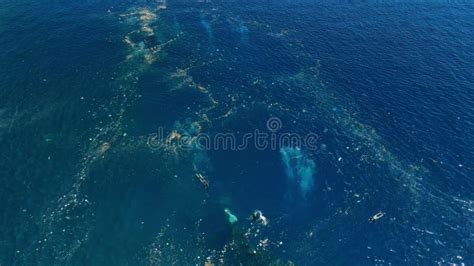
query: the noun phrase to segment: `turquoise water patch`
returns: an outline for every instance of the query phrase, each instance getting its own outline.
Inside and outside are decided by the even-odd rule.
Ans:
[[[300,195],[304,198],[313,190],[315,183],[316,166],[315,162],[308,157],[300,148],[288,147],[284,147],[280,149],[281,156],[283,165],[290,184],[288,186],[295,186],[299,187]]]

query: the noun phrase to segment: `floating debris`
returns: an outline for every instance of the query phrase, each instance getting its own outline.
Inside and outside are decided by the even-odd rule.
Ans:
[[[111,147],[111,144],[107,142],[103,143],[99,148],[98,151],[98,155],[101,156],[105,154]]]

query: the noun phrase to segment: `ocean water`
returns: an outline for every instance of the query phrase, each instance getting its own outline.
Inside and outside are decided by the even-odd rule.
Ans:
[[[332,264],[341,265],[474,264],[474,72],[474,5],[468,1],[166,1],[5,1],[0,4],[0,265],[305,265]],[[309,146],[291,142],[271,142],[264,147],[252,140],[241,146],[246,135],[266,134],[270,139],[284,136],[315,137]],[[268,220],[266,226],[247,218],[258,208]],[[224,209],[228,209],[239,220],[232,224]],[[226,138],[217,146],[223,135],[236,140],[235,146]],[[369,221],[376,213],[384,213],[380,219]]]

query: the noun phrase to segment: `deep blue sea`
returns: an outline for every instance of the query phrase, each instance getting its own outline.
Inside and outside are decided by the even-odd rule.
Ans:
[[[425,265],[474,265],[474,3],[470,1],[383,1],[237,0],[61,1],[0,0],[0,265]],[[250,218],[259,209],[267,221]]]

